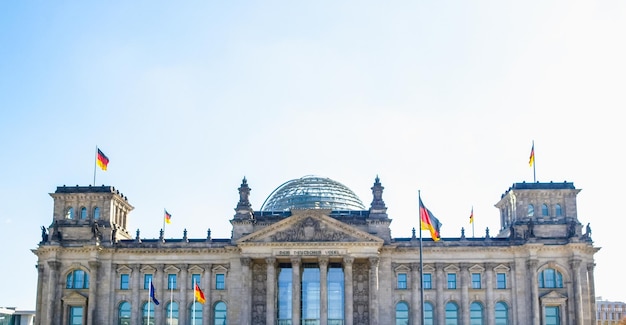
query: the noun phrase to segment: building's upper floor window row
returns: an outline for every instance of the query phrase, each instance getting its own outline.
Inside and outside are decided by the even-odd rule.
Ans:
[[[77,215],[73,207],[68,207],[65,214],[65,218],[70,220],[77,219],[84,220],[90,217],[95,220],[98,220],[100,217],[100,208],[98,207],[94,207],[92,211],[91,216],[88,215],[88,212],[86,207],[81,207],[80,210],[79,214]]]
[[[541,216],[544,217],[548,217],[552,215],[556,217],[561,217],[563,214],[562,208],[560,204],[555,204],[554,206],[554,210],[550,211],[549,205],[545,203],[541,205]],[[527,216],[531,217],[535,216],[535,207],[532,203],[528,205]]]

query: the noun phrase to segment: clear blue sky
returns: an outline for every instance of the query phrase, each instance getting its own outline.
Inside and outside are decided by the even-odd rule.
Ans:
[[[0,217],[0,305],[34,309],[37,279],[35,249],[40,239],[40,226],[51,224],[53,203],[48,194],[61,185],[88,185],[93,182],[95,146],[99,146],[110,158],[109,171],[96,173],[96,183],[116,186],[136,209],[130,214],[130,230],[140,229],[143,238],[157,238],[165,207],[173,216],[165,236],[180,238],[187,227],[190,237],[204,238],[209,227],[214,237],[228,237],[242,177],[249,179],[253,207],[258,209],[272,190],[287,180],[311,174],[329,177],[348,186],[369,206],[374,178],[380,176],[394,237],[408,237],[417,225],[417,193],[443,224],[442,237],[458,237],[463,226],[471,234],[468,218],[473,205],[476,236],[483,236],[487,226],[493,236],[499,231],[498,210],[493,206],[513,182],[534,181],[528,162],[531,144],[535,140],[537,180],[573,183],[582,190],[578,197],[578,215],[582,224],[591,223],[595,245],[602,248],[596,257],[596,294],[607,299],[626,301],[622,277],[624,222],[622,205],[625,174],[623,110],[626,106],[626,3],[620,0],[606,1],[397,1],[384,3],[379,1],[1,1],[0,8],[0,195],[3,211]]]

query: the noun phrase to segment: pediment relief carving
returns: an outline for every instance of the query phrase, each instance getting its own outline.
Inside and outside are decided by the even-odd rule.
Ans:
[[[475,273],[484,272],[485,269],[482,266],[478,265],[474,265],[468,269],[470,270],[468,271]]]
[[[322,213],[322,212],[329,213],[325,210],[303,210],[295,212],[292,216],[244,237],[239,240],[239,243],[254,242],[358,242],[382,242],[384,241],[380,238],[355,228]]]
[[[218,265],[212,268],[212,272],[215,274],[216,273],[226,273],[228,272],[228,268],[227,268],[222,265]]]
[[[450,265],[446,267],[445,266],[444,271],[449,272],[458,272],[461,270],[455,265]]]
[[[498,265],[498,266],[494,268],[494,271],[499,272],[506,272],[510,271],[510,268],[505,265],[501,264]]]
[[[540,300],[543,305],[550,305],[563,304],[566,302],[567,298],[566,296],[562,294],[555,291],[551,291],[547,293],[540,297]]]
[[[88,298],[75,291],[72,291],[72,292],[62,298],[63,302],[69,305],[86,305],[87,299]]]
[[[400,265],[398,266],[393,270],[397,273],[400,272],[410,272],[411,270],[410,268],[405,265]]]
[[[164,272],[169,273],[178,273],[180,272],[180,268],[177,267],[172,265],[167,265],[169,266],[165,267]]]
[[[423,272],[431,273],[436,271],[436,269],[430,265],[424,265],[423,268]]]
[[[140,270],[143,273],[152,274],[156,272],[156,268],[149,265],[144,265],[146,266],[142,266]]]
[[[203,268],[196,265],[194,265],[188,268],[188,270],[189,273],[203,273],[204,271],[204,269]]]

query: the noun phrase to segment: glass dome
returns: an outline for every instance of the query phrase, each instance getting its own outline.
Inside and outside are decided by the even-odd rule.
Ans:
[[[265,201],[261,207],[261,211],[287,211],[291,209],[330,209],[335,211],[356,210],[366,210],[364,205],[354,192],[344,185],[336,181],[326,178],[315,176],[305,176],[301,178],[288,181],[284,183],[274,190]]]

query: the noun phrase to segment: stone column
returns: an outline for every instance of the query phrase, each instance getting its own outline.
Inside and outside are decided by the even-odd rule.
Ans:
[[[35,325],[41,325],[42,311],[43,289],[43,284],[45,267],[42,264],[38,263],[36,267],[37,267],[38,277],[37,285],[36,306]]]
[[[46,300],[45,300],[48,304],[45,314],[47,316],[41,321],[45,322],[49,322],[46,324],[60,324],[60,319],[61,321],[63,315],[61,311],[61,303],[60,301],[61,297],[57,293],[63,291],[59,287],[58,279],[59,277],[59,270],[61,266],[61,263],[57,261],[48,261],[49,271],[48,287]],[[53,316],[56,314],[56,318]]]
[[[241,260],[242,269],[241,273],[242,279],[242,295],[243,293],[242,302],[242,313],[240,325],[250,325],[251,321],[252,302],[251,297],[252,296],[251,283],[252,278],[251,275],[251,259],[247,257],[242,257]]]
[[[213,304],[212,297],[212,291],[214,287],[212,285],[212,277],[213,279],[212,270],[212,264],[205,264],[204,267],[204,272],[202,281],[205,285],[205,292],[204,290],[206,301],[202,308],[202,315],[203,323],[213,324],[212,313],[212,308]]]
[[[292,325],[301,325],[301,274],[300,270],[301,262],[301,257],[291,257],[292,271],[292,298],[293,302],[292,307]]]
[[[577,259],[570,260],[570,266],[572,270],[573,276],[573,283],[572,283],[574,291],[574,297],[573,301],[574,301],[575,318],[574,324],[579,325],[583,325],[583,307],[582,303],[581,280],[580,274],[581,270],[581,260]]]
[[[537,270],[538,260],[529,260],[527,266],[527,270],[529,274],[530,278],[531,294],[531,306],[532,324],[540,324],[540,308],[538,294],[538,279]]]
[[[591,314],[590,312],[591,320],[590,324],[595,324],[597,323],[596,314],[596,310],[595,289],[595,285],[594,272],[595,264],[593,263],[588,263],[587,265],[587,269],[589,285],[589,299],[591,299]]]
[[[378,309],[379,305],[378,298],[378,275],[379,257],[370,257],[369,260],[370,267],[369,276],[369,303],[370,321],[370,325],[378,325]]]
[[[421,310],[423,307],[423,303],[421,300],[421,294],[422,280],[420,276],[420,263],[411,263],[411,287],[410,285],[411,293],[411,303],[410,314],[411,324],[422,324],[423,320],[421,320]]]
[[[447,286],[447,281],[445,281],[444,267],[444,263],[435,263],[435,274],[436,298],[435,315],[434,317],[438,325],[445,325],[445,317],[444,294],[444,286]]]
[[[177,285],[178,296],[180,301],[179,306],[179,324],[188,324],[187,318],[190,316],[188,301],[190,294],[195,294],[191,284],[189,284],[188,271],[188,265],[186,264],[179,265],[180,271],[180,278]]]
[[[142,280],[141,268],[140,264],[131,264],[131,270],[132,268],[130,279],[131,283],[129,284],[132,290],[131,293],[131,324],[141,324],[142,313],[141,298],[141,286]]]
[[[276,289],[277,285],[276,264],[276,258],[272,257],[265,258],[267,268],[266,291],[267,296],[266,299],[266,325],[274,325],[276,322]]]
[[[86,308],[87,314],[87,325],[92,325],[96,324],[95,320],[96,314],[97,300],[98,278],[98,271],[100,266],[100,262],[96,261],[89,261],[88,264],[90,268],[89,280],[89,284],[88,301]]]
[[[486,307],[485,311],[486,319],[486,325],[494,325],[495,321],[495,315],[494,292],[494,269],[497,265],[493,263],[485,263],[485,281],[486,291],[485,295],[486,301]]]
[[[461,298],[460,314],[461,318],[463,324],[469,324],[470,319],[469,310],[469,290],[471,283],[471,279],[468,268],[469,268],[469,263],[460,263],[460,270]]]
[[[353,294],[353,267],[354,258],[349,256],[343,258],[344,272],[344,291],[345,299],[344,307],[345,313],[344,317],[345,321],[345,325],[353,325],[353,311],[354,307]]]
[[[319,257],[320,279],[320,325],[327,325],[328,319],[328,290],[327,283],[328,265],[329,261],[328,257]]]
[[[154,318],[155,324],[161,324],[166,318],[166,313],[168,301],[165,297],[164,293],[165,291],[164,286],[167,282],[167,276],[164,272],[164,264],[159,264],[154,267],[156,268],[155,273],[153,276],[153,284],[155,288],[155,293],[156,299],[160,302],[161,308],[154,306]]]

